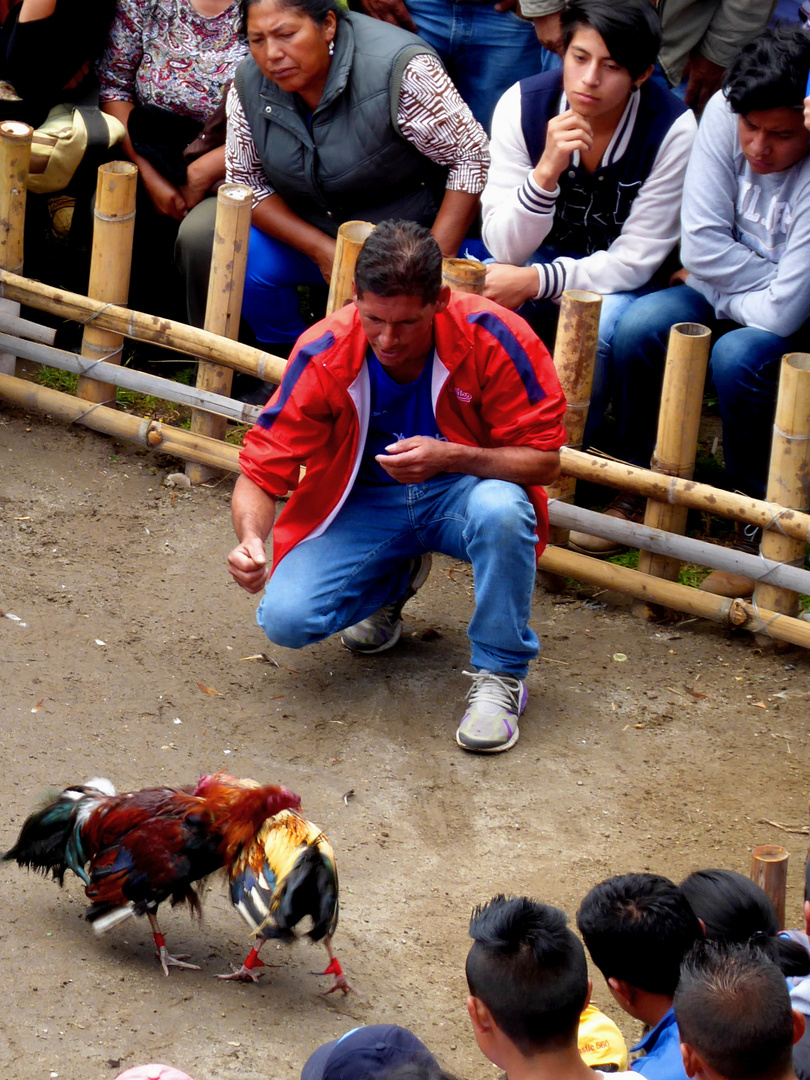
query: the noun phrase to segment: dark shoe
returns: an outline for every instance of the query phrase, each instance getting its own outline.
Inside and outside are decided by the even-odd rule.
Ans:
[[[734,599],[748,599],[754,594],[755,581],[742,575],[722,570],[714,570],[700,583],[699,590],[713,594]],[[761,528],[751,525],[738,527],[731,549],[755,555],[760,554]]]
[[[401,635],[402,627],[401,613],[405,603],[412,598],[425,582],[430,572],[432,561],[431,553],[411,560],[411,569],[405,592],[399,599],[381,608],[365,619],[343,631],[341,638],[343,644],[352,652],[371,654],[387,651],[397,643]]]
[[[599,558],[607,558],[625,551],[627,546],[614,541],[577,531],[572,531],[569,535],[569,549]],[[646,498],[632,493],[623,492],[615,497],[604,514],[608,516],[640,524],[643,522],[646,503]]]

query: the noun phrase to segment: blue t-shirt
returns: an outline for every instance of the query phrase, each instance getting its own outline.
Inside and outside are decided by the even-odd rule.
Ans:
[[[675,1017],[672,1007],[662,1018],[656,1026],[650,1030],[638,1044],[631,1048],[631,1052],[645,1051],[645,1055],[632,1062],[631,1069],[652,1080],[687,1080],[680,1050],[680,1039]]]
[[[389,376],[373,352],[368,350],[367,363],[370,381],[370,416],[365,446],[356,482],[362,484],[394,484],[398,482],[383,469],[375,459],[376,455],[385,454],[385,447],[393,443],[413,436],[422,435],[439,439],[445,439],[438,431],[432,400],[433,352],[429,356],[421,373],[414,381],[404,384],[397,383]]]

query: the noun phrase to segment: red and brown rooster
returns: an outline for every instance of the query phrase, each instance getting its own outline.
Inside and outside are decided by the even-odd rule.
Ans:
[[[200,900],[192,884],[233,862],[254,837],[266,819],[282,810],[300,806],[300,798],[282,786],[270,785],[239,789],[221,781],[220,774],[202,777],[193,794],[180,788],[160,787],[118,795],[108,780],[98,779],[66,789],[26,819],[16,844],[2,858],[50,874],[61,884],[68,868],[85,882],[85,891],[92,904],[86,916],[98,934],[132,915],[149,917],[161,965],[168,976],[170,966],[198,968],[169,953],[155,914],[163,900],[188,903],[194,913],[200,910]]]

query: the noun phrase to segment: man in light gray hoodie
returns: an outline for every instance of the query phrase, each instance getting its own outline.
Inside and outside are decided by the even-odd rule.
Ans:
[[[772,27],[742,50],[726,72],[723,91],[716,94],[706,107],[686,173],[682,206],[681,285],[640,298],[617,324],[612,348],[618,381],[632,392],[622,395],[623,429],[633,431],[633,445],[619,448],[618,454],[637,464],[648,464],[654,440],[661,381],[670,327],[679,322],[703,323],[713,331],[710,373],[718,395],[723,429],[723,449],[730,488],[758,498],[764,497],[779,367],[783,353],[803,350],[810,335],[810,142],[803,121],[802,107],[810,62],[810,37],[801,26]],[[704,590],[735,597],[752,595],[753,581],[716,570],[701,586]],[[577,546],[588,549],[588,538],[578,534]]]

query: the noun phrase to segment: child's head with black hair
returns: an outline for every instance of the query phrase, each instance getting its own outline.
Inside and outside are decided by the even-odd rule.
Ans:
[[[649,0],[622,0],[621,4],[613,0],[570,0],[561,16],[564,51],[568,49],[577,30],[590,27],[600,35],[613,61],[627,70],[633,79],[637,79],[655,64],[661,43],[661,22],[655,7]]]
[[[590,988],[585,953],[580,941],[568,927],[565,915],[559,910],[524,897],[507,897],[499,895],[473,911],[469,932],[474,941],[467,958],[466,973],[470,994],[468,1006],[481,1050],[489,1056],[480,1036],[479,1021],[493,1022],[523,1057],[531,1057],[546,1051],[572,1048],[576,1053],[579,1016],[589,1000]]]
[[[779,968],[755,946],[704,941],[698,944],[685,958],[674,1004],[686,1071],[689,1076],[728,1080],[779,1080],[793,1076],[792,1046],[804,1031],[804,1018],[792,1010],[787,984]]]
[[[702,928],[681,890],[667,878],[649,873],[615,876],[594,887],[583,900],[577,916],[577,925],[594,962],[607,981],[618,980],[644,992],[671,997],[676,987],[683,958],[702,933]]]
[[[810,974],[810,954],[798,943],[779,937],[780,927],[776,912],[769,898],[762,888],[749,878],[734,871],[721,869],[707,869],[692,873],[681,883],[680,887],[696,916],[703,924],[706,938],[715,941],[743,944],[754,941],[780,968],[785,976],[802,976]]]

